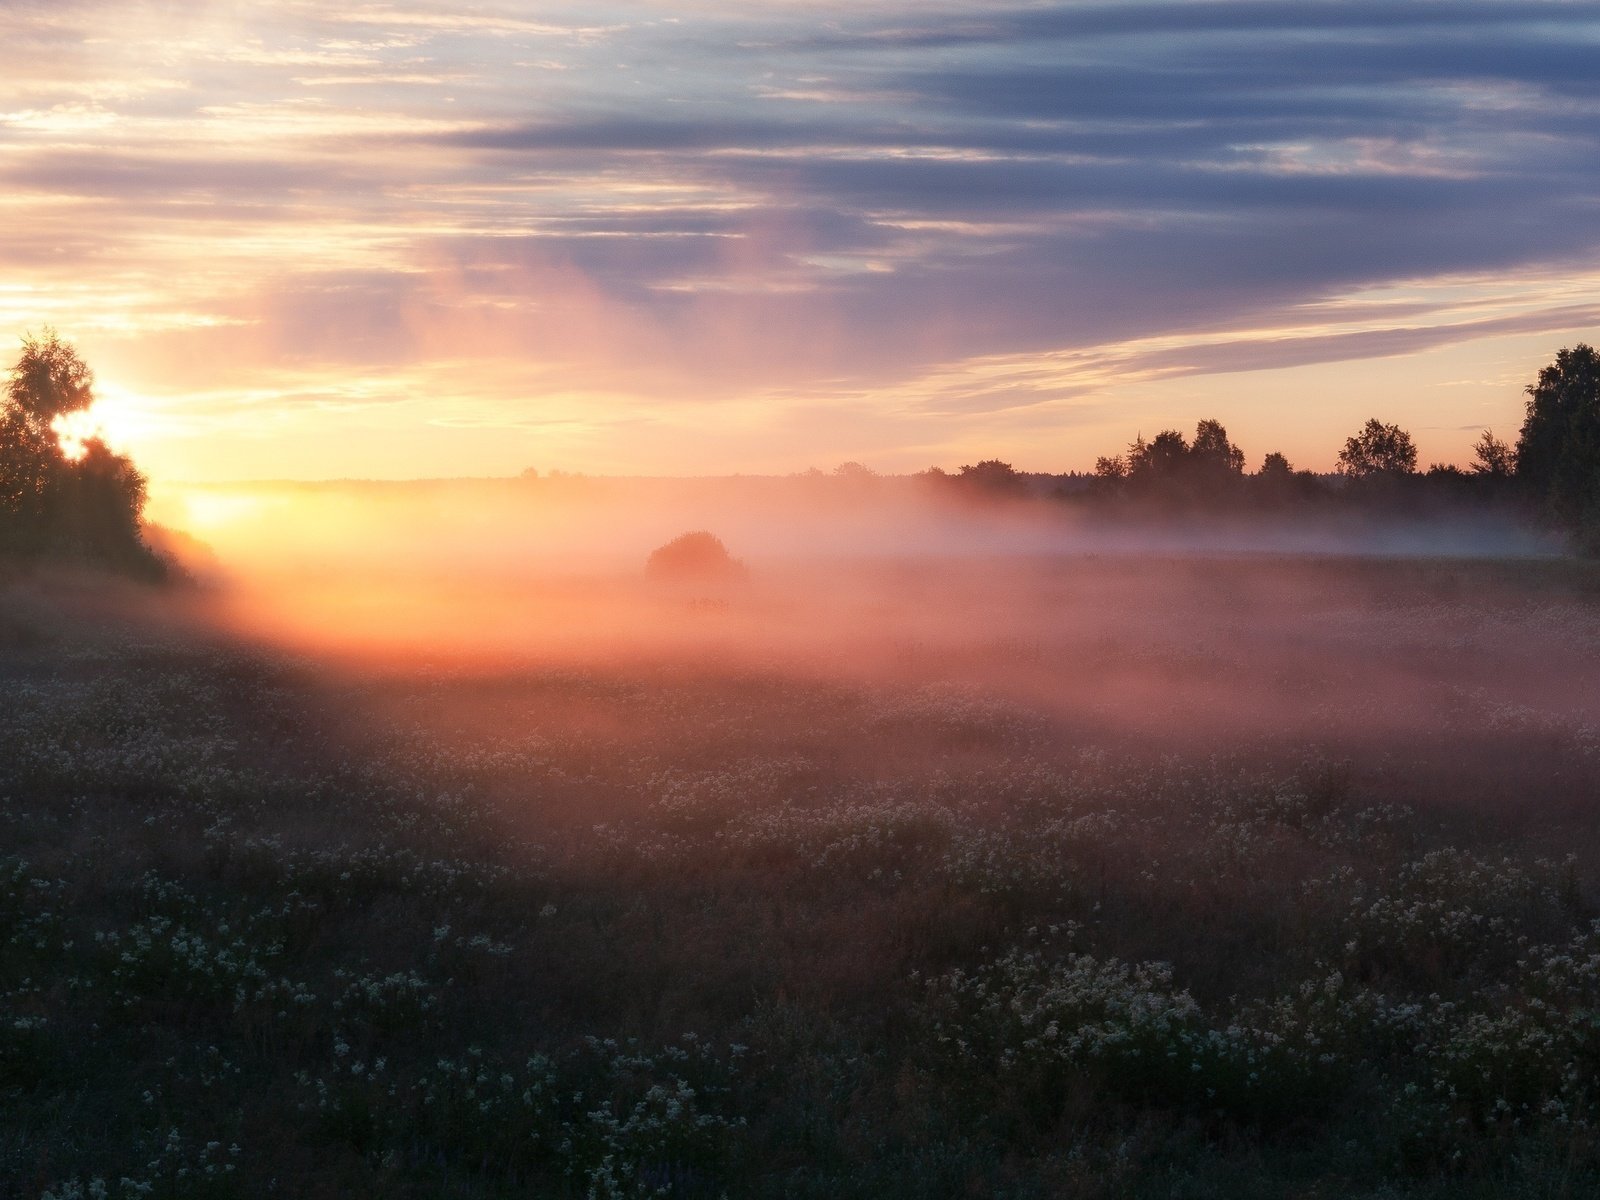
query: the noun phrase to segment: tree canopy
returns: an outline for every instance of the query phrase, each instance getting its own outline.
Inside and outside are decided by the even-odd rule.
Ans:
[[[1293,469],[1287,457],[1280,452],[1270,452],[1265,455],[1259,473],[1262,478],[1273,480],[1289,479],[1293,474]]]
[[[65,559],[111,566],[149,577],[164,575],[163,565],[141,540],[141,518],[146,496],[146,480],[129,459],[114,452],[97,436],[83,441],[80,454],[68,454],[55,427],[59,418],[89,409],[93,401],[93,373],[75,349],[48,328],[42,337],[24,337],[20,356],[10,370],[0,408],[0,552],[12,557]]]
[[[46,428],[58,417],[89,408],[93,401],[93,374],[71,345],[62,341],[54,330],[47,328],[42,337],[24,336],[22,354],[11,369],[7,387],[8,405],[28,421]]]
[[[1163,430],[1148,442],[1140,434],[1122,455],[1098,458],[1094,475],[1104,481],[1125,485],[1133,492],[1160,497],[1198,499],[1226,494],[1243,473],[1244,452],[1230,441],[1225,427],[1215,419],[1203,419],[1197,424],[1194,440],[1191,444],[1179,430]]]
[[[1245,461],[1244,451],[1230,441],[1226,430],[1220,422],[1214,419],[1204,419],[1198,423],[1194,440],[1189,451],[1192,464],[1201,473],[1221,477],[1242,475]]]
[[[1555,362],[1540,370],[1537,380],[1526,388],[1528,398],[1516,454],[1516,476],[1531,494],[1542,500],[1559,520],[1593,527],[1600,524],[1600,355],[1588,344],[1559,350]]]
[[[1342,473],[1355,478],[1410,475],[1416,472],[1418,453],[1411,436],[1397,425],[1384,424],[1372,417],[1357,434],[1347,439],[1338,456],[1339,469]]]
[[[1515,449],[1499,438],[1491,430],[1485,429],[1474,446],[1474,462],[1471,468],[1473,474],[1498,480],[1510,479],[1515,474],[1517,455]]]
[[[661,581],[687,583],[703,583],[734,580],[744,577],[745,567],[731,555],[720,538],[706,530],[697,530],[682,534],[652,552],[645,563],[648,577]]]
[[[1019,495],[1026,490],[1026,479],[1011,464],[997,459],[990,459],[971,464],[962,464],[955,479],[959,484],[995,495]]]

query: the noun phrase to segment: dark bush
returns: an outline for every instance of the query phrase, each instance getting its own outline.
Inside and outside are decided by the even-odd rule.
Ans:
[[[142,513],[146,497],[146,479],[129,459],[112,451],[99,437],[90,437],[69,453],[56,424],[63,418],[88,410],[93,402],[93,374],[72,346],[47,329],[42,338],[27,337],[0,396],[0,556],[16,559],[57,560],[106,567],[154,581],[167,578],[167,566],[142,539]]]
[[[746,571],[744,565],[732,557],[720,539],[709,532],[701,530],[684,533],[652,552],[647,560],[646,573],[650,578],[665,581],[698,582],[727,581],[742,578]]]

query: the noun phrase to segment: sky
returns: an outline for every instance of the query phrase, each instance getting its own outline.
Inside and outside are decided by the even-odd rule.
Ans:
[[[1560,347],[1600,336],[1600,4],[1562,0],[1195,0],[1061,4],[915,0],[529,3],[0,0],[0,340],[55,326],[97,370],[101,428],[155,480],[509,475],[528,468],[607,474],[783,473],[853,461],[893,472],[1000,457],[1027,471],[1084,470],[1141,434],[1220,418],[1255,467],[1268,450],[1326,471],[1346,437],[1373,415],[1411,430],[1424,460],[1466,462],[1481,428],[1515,438],[1525,386]]]

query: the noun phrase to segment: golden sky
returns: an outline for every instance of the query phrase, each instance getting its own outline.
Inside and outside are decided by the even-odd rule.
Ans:
[[[1027,470],[1083,469],[1142,433],[1219,417],[1251,459],[1281,449],[1296,465],[1328,470],[1343,439],[1371,415],[1407,426],[1427,461],[1464,461],[1481,427],[1515,436],[1524,386],[1559,347],[1600,335],[1599,6],[1558,0],[946,4],[931,0],[731,3],[167,3],[5,0],[0,18],[0,333],[56,327],[95,367],[106,434],[161,480],[494,475],[535,468],[604,473],[788,472],[854,460],[891,472],[1002,457]]]

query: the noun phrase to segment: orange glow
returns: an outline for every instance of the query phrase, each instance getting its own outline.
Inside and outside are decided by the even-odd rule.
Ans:
[[[69,461],[81,461],[90,441],[99,440],[116,453],[134,453],[159,427],[147,417],[137,396],[116,384],[101,380],[96,383],[94,401],[88,409],[64,414],[55,418],[50,425]]]
[[[1277,525],[1258,519],[1212,530],[1104,528],[1055,503],[976,508],[928,494],[915,481],[866,478],[858,487],[803,478],[628,481],[553,478],[429,483],[206,486],[162,489],[154,517],[198,537],[216,558],[194,563],[238,630],[311,651],[383,660],[568,661],[688,656],[874,669],[906,648],[993,637],[1028,642],[1067,635],[1055,596],[1096,563],[1141,555],[1172,566],[1173,588],[1181,591],[1186,556],[1266,550],[1311,556],[1358,553],[1531,554],[1547,549],[1526,533],[1446,520],[1410,534],[1399,525],[1370,540],[1361,527],[1289,518]],[[644,566],[652,550],[695,528],[711,530],[749,569],[747,578],[679,587],[647,580]],[[1104,607],[1114,613],[1132,602],[1115,598]]]
[[[103,440],[103,431],[92,409],[60,415],[52,420],[51,427],[66,458],[74,462],[80,461],[87,452],[89,442],[96,439]]]
[[[542,5],[537,22],[418,4],[190,6],[178,28],[145,6],[0,6],[0,36],[21,47],[0,82],[7,182],[0,190],[0,336],[54,324],[102,378],[97,430],[156,481],[512,476],[529,466],[614,475],[785,473],[852,460],[894,472],[997,456],[1029,471],[1087,470],[1134,437],[1217,416],[1255,463],[1280,450],[1298,467],[1329,471],[1342,440],[1374,414],[1411,430],[1425,462],[1464,463],[1482,427],[1508,433],[1520,419],[1521,389],[1560,346],[1596,338],[1600,265],[1569,221],[1587,200],[1547,183],[1582,178],[1547,156],[1567,144],[1564,101],[1542,116],[1536,87],[1486,84],[1476,73],[1426,91],[1425,120],[1378,123],[1331,138],[1318,126],[1260,140],[1254,123],[1212,130],[1177,96],[1165,118],[1123,113],[1130,136],[1113,154],[1073,144],[1084,122],[1022,111],[981,121],[905,81],[941,79],[952,63],[895,40],[856,45],[845,73],[820,44],[817,63],[760,62],[790,14],[763,35],[760,4],[723,25],[706,5],[699,37],[752,64],[752,77],[689,65],[668,20],[594,24],[593,6]],[[1497,218],[1429,243],[1430,219],[1398,239],[1388,222],[1414,212],[1499,213],[1518,206],[1477,187],[1528,186],[1516,247]],[[1289,71],[1244,85],[1239,104],[1300,112]],[[1106,45],[1111,56],[1163,53],[1159,13],[1148,32]],[[1401,102],[1407,80],[1380,63],[1377,84],[1363,111]],[[1069,164],[1085,187],[1005,186]],[[1148,119],[1160,145],[1193,126],[1194,147],[1138,149]],[[904,6],[906,28],[938,20],[944,6]],[[1456,132],[1396,139],[1394,125]],[[1322,180],[1332,207],[1304,206]]]
[[[203,492],[191,490],[180,492],[181,515],[176,519],[179,525],[202,537],[215,535],[248,520],[263,516],[269,505],[258,497],[249,494]]]

